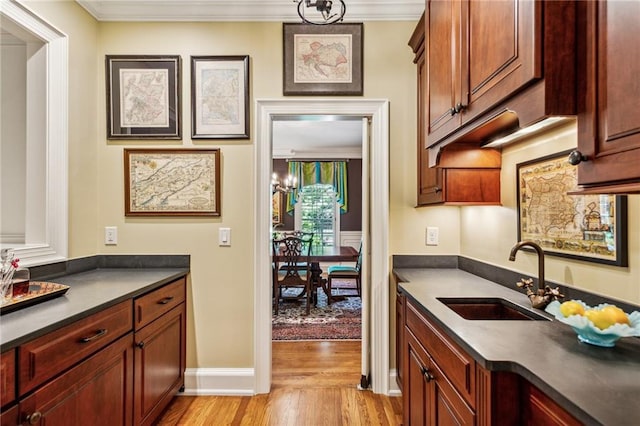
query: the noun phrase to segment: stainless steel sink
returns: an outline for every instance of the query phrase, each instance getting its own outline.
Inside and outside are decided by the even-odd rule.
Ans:
[[[442,303],[462,317],[468,320],[549,320],[549,318],[515,304],[505,299],[499,298],[436,298]]]

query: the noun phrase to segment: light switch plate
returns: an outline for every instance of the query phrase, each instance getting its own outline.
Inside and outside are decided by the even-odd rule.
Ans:
[[[117,227],[115,226],[106,226],[105,229],[105,235],[104,244],[107,245],[117,245],[117,237],[118,239],[117,231]]]
[[[231,228],[219,228],[219,246],[230,246],[231,244]]]
[[[439,228],[437,227],[427,227],[426,230],[425,244],[428,246],[437,246],[439,242]]]

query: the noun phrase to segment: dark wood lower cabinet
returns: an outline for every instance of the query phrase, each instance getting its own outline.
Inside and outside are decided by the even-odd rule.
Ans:
[[[474,412],[457,392],[440,368],[427,353],[411,332],[407,331],[406,335],[408,376],[404,378],[406,382],[405,388],[408,392],[408,396],[405,400],[404,410],[408,415],[408,425],[472,425],[476,424]]]
[[[132,424],[133,394],[133,334],[129,333],[109,346],[38,389],[32,394],[20,402],[20,421],[24,424],[55,426],[79,425],[84,424],[111,426]]]
[[[80,425],[107,426],[152,425],[177,392],[184,387],[184,374],[186,366],[186,278],[181,278],[139,297],[126,300],[36,338],[0,355],[0,385],[1,389],[0,426],[32,425],[61,426]]]
[[[442,425],[498,425],[519,426],[523,425],[572,426],[581,424],[574,417],[528,381],[513,373],[489,371],[479,365],[435,323],[431,321],[420,306],[404,295],[404,347],[397,350],[402,354],[403,426]]]
[[[184,383],[185,359],[185,333],[186,315],[184,302],[178,306],[135,333],[136,344],[135,355],[135,408],[134,419],[136,425],[147,425],[152,423],[164,409]]]

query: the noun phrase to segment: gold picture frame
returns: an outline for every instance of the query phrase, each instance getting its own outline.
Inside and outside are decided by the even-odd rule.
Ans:
[[[125,216],[220,216],[220,149],[124,149]]]
[[[627,196],[606,194],[571,195],[567,193],[578,190],[576,167],[568,164],[567,157],[570,151],[566,151],[517,164],[517,185],[518,241],[529,240],[538,244],[547,254],[574,259],[620,266],[628,266],[627,239]]]
[[[272,226],[278,225],[283,223],[282,212],[283,214],[283,194],[280,192],[276,192],[272,194]]]

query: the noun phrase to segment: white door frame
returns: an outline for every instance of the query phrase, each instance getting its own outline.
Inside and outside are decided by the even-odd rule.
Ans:
[[[370,317],[371,347],[371,387],[374,393],[389,394],[389,268],[388,240],[389,212],[389,101],[382,99],[328,99],[268,99],[256,100],[256,139],[254,144],[255,154],[255,194],[254,303],[254,361],[255,393],[269,393],[271,384],[271,322],[272,318],[270,240],[271,218],[271,194],[269,190],[271,180],[272,158],[272,137],[271,124],[273,117],[284,115],[347,115],[371,118],[371,134],[370,159],[363,158],[363,165],[370,164],[370,206],[371,234],[368,242],[371,249],[370,275],[371,279]]]

